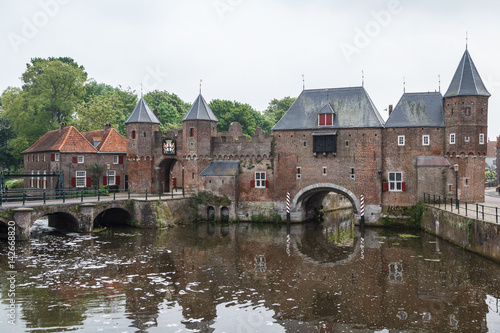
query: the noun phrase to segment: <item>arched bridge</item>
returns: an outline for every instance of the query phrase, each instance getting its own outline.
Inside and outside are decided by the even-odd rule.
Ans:
[[[0,213],[0,233],[7,233],[8,228],[13,223],[9,221],[14,221],[16,238],[23,240],[29,239],[31,230],[34,222],[42,217],[47,216],[49,221],[49,225],[63,230],[86,233],[93,231],[94,225],[101,224],[127,224],[141,228],[150,228],[163,227],[174,223],[176,212],[181,207],[185,206],[187,199],[163,200],[122,200],[87,203],[70,203],[50,205],[43,205],[13,208],[1,208]]]

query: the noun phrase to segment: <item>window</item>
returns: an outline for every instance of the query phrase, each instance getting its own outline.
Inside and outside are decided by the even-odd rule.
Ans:
[[[423,135],[422,138],[422,145],[429,145],[430,143],[430,139],[429,135]]]
[[[479,144],[482,144],[480,145],[484,144],[484,133],[480,133],[479,136]]]
[[[143,136],[146,137],[146,132],[143,132]]]
[[[405,144],[405,137],[404,135],[400,135],[399,137],[398,135],[398,146],[404,146]]]
[[[107,178],[108,185],[116,185],[116,179],[115,174],[116,176],[116,171],[114,170],[109,170],[107,171],[108,179]]]
[[[86,171],[76,171],[76,187],[85,187],[86,183]]]
[[[323,176],[326,176],[327,174],[327,167],[325,166],[321,169],[323,169]]]
[[[190,128],[190,137],[194,137],[194,128]]]
[[[337,136],[336,134],[317,134],[313,134],[313,152],[316,153],[324,153],[326,156],[326,153],[331,152],[335,155],[336,155]]]
[[[255,187],[258,188],[265,188],[266,186],[266,173],[264,172],[256,172],[255,175]]]
[[[467,116],[470,116],[471,112],[471,108],[470,107],[466,107],[464,113],[465,111],[465,115]]]
[[[389,175],[389,191],[403,191],[402,173],[400,172],[390,172]]]
[[[349,141],[347,140],[345,140],[345,147],[348,148],[349,146]]]
[[[301,179],[301,167],[297,167],[297,170],[296,179]]]
[[[355,168],[353,167],[351,167],[350,178],[351,180],[355,180]]]
[[[134,129],[132,132],[132,139],[136,139],[136,132]]]
[[[40,175],[39,177],[40,173],[40,170],[38,170],[37,173],[38,177],[37,175],[36,184],[36,188],[40,188]]]
[[[118,155],[114,155],[113,158],[113,164],[119,164],[119,157]]]
[[[451,133],[450,136],[450,144],[455,144],[455,133]]]
[[[331,113],[327,113],[325,114],[319,114],[318,117],[318,122],[319,126],[332,126],[333,124],[333,114]]]
[[[80,164],[84,163],[84,156],[78,156],[77,158],[77,162]]]
[[[469,136],[465,136],[464,141],[466,142],[470,142],[470,137]]]
[[[55,161],[59,161],[59,153],[55,153],[55,158],[54,156]]]

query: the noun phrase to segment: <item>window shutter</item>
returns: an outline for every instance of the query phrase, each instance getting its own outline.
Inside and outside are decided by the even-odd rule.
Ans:
[[[388,191],[389,189],[389,182],[383,182],[383,191]]]
[[[115,183],[116,185],[120,185],[120,176],[116,176],[115,179]]]
[[[136,130],[132,131],[132,139],[135,139],[136,137],[136,131],[134,131]]]
[[[325,114],[319,114],[319,126],[324,126],[325,124]]]
[[[72,163],[78,163],[78,159],[77,156],[73,156],[72,159]]]
[[[103,185],[107,185],[107,176],[103,176]]]
[[[51,153],[51,161],[55,161],[55,153]]]
[[[91,187],[92,186],[91,183],[91,177],[87,177],[86,180],[86,187]]]
[[[326,118],[325,125],[330,126],[332,126],[333,122],[333,114],[326,114]]]
[[[255,186],[255,180],[251,180],[250,183],[250,187],[254,188]]]
[[[268,184],[268,180],[265,180],[265,186],[267,189],[269,182]]]
[[[119,164],[123,164],[124,158],[121,154],[119,157]]]
[[[402,191],[404,192],[406,190],[406,186],[405,182],[402,182]]]
[[[72,177],[71,180],[71,185],[72,187],[76,187],[76,177]]]

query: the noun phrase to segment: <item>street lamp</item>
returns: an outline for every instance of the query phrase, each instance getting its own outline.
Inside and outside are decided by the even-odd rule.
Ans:
[[[456,162],[453,166],[455,171],[456,179],[456,206],[458,209],[459,204],[458,195],[458,178],[459,164],[457,163]]]

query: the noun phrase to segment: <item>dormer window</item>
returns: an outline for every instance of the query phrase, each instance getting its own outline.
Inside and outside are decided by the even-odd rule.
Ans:
[[[318,126],[333,126],[333,121],[334,113],[333,109],[330,104],[326,104],[320,111],[318,114]]]
[[[332,126],[333,124],[333,114],[331,113],[327,114],[319,114],[318,117],[318,122],[319,126]]]

